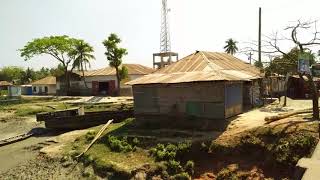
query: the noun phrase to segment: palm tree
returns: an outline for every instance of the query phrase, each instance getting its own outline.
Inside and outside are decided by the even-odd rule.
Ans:
[[[84,84],[87,89],[88,87],[85,80],[85,75],[84,71],[87,70],[87,66],[91,67],[90,66],[90,60],[96,59],[95,58],[91,53],[95,52],[94,51],[92,46],[91,46],[87,43],[82,40],[75,44],[74,51],[71,52],[71,53],[75,58],[74,62],[73,63],[73,67],[82,72]]]
[[[228,39],[226,42],[225,40],[226,46],[224,46],[225,52],[230,53],[228,54],[234,55],[238,50],[238,48],[236,44],[238,43],[238,42],[234,40],[232,38]]]

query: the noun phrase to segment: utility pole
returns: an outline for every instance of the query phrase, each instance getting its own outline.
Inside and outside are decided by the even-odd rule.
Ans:
[[[259,25],[258,40],[258,60],[261,65],[261,7],[259,7]]]
[[[250,64],[252,64],[252,54],[253,56],[252,52],[248,52],[250,53],[247,55],[249,55],[248,59]]]

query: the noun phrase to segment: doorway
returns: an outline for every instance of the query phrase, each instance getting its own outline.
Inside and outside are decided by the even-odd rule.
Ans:
[[[109,89],[109,82],[99,82],[99,94],[102,95],[108,95]]]

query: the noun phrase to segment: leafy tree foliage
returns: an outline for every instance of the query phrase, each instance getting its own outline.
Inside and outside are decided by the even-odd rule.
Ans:
[[[72,72],[75,67],[73,64],[75,60],[77,57],[74,53],[78,44],[84,41],[78,39],[67,37],[69,36],[51,36],[49,37],[38,38],[28,42],[21,50],[20,48],[21,57],[23,57],[26,61],[36,56],[43,55],[47,55],[51,56],[61,63],[62,68],[63,66],[65,76],[66,88],[67,93],[68,93],[70,86],[69,74],[68,71]]]
[[[120,71],[119,70],[120,77],[120,81],[125,79],[128,78],[128,71],[127,67],[123,66],[122,67]]]
[[[59,67],[53,68],[45,68],[43,67],[39,70],[35,70],[29,67],[25,69],[21,67],[10,66],[0,69],[0,81],[4,81],[13,82],[16,84],[27,84],[32,83],[32,82],[43,78],[51,75],[52,76],[58,76],[63,74],[64,73],[63,69],[61,65],[57,66]]]
[[[95,52],[94,51],[92,46],[82,40],[80,40],[75,44],[75,48],[71,52],[70,54],[76,57],[73,63],[73,67],[82,72],[83,76],[83,80],[86,87],[88,88],[85,80],[85,76],[84,71],[87,70],[87,64],[90,68],[90,60],[96,59],[95,58],[91,53]]]
[[[224,46],[225,52],[230,53],[228,54],[234,55],[238,50],[237,44],[238,42],[234,40],[232,38],[228,39],[226,42],[225,40],[226,46]]]
[[[107,39],[103,41],[103,45],[105,46],[106,50],[105,54],[107,57],[108,62],[109,60],[109,64],[110,66],[115,68],[116,69],[116,73],[117,81],[118,86],[116,94],[119,95],[120,93],[120,83],[121,79],[120,70],[121,72],[120,66],[122,63],[122,57],[128,54],[126,49],[118,47],[118,44],[121,43],[121,40],[116,34],[112,33]]]
[[[287,54],[280,56],[275,57],[268,67],[266,67],[266,71],[267,75],[270,75],[271,73],[275,73],[283,75],[285,75],[288,73],[290,73],[297,74],[298,66],[298,58],[300,51],[299,49],[295,47],[296,48],[291,49]],[[310,52],[305,51],[310,57],[310,64],[314,64],[315,62],[315,55]]]

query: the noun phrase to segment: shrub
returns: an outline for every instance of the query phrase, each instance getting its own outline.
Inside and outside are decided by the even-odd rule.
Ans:
[[[94,138],[96,134],[96,132],[92,131],[88,132],[85,136],[85,138],[87,142],[91,142]]]
[[[160,161],[173,160],[177,159],[177,157],[182,157],[185,153],[189,151],[191,146],[191,143],[179,143],[178,145],[170,144],[170,143],[166,145],[162,144],[156,144],[158,145],[154,148],[151,148],[149,151],[150,155],[154,157],[155,157],[156,161]]]
[[[306,134],[298,133],[300,134],[295,134],[288,136],[290,137],[281,138],[276,145],[272,148],[271,149],[273,156],[278,163],[290,165],[295,165],[299,159],[310,154],[312,149],[316,144],[316,138],[310,135]]]
[[[108,141],[106,142],[108,146],[112,151],[119,152],[129,152],[133,150],[133,148],[128,142],[126,137],[120,138],[118,138],[114,136],[108,136],[106,140]]]
[[[185,172],[183,172],[178,174],[177,174],[172,177],[172,179],[177,180],[190,180],[191,178],[189,174]]]
[[[194,173],[194,162],[190,160],[188,161],[187,162],[184,168],[185,172],[186,172],[190,175],[193,175]]]
[[[177,174],[183,172],[183,170],[182,166],[181,166],[179,161],[171,160],[170,160],[166,162],[167,170],[167,171],[170,175]]]
[[[135,146],[139,145],[140,141],[138,140],[139,139],[135,137],[134,139],[133,137],[132,144]]]

